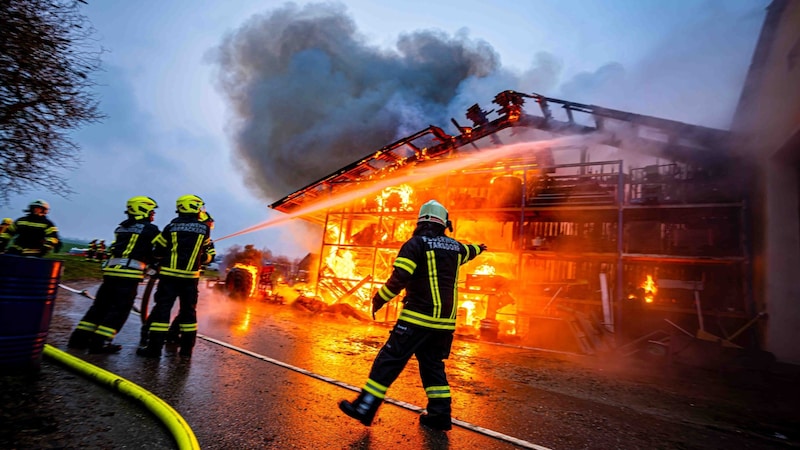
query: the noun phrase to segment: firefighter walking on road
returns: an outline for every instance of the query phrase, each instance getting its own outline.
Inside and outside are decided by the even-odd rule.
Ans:
[[[420,424],[439,430],[451,430],[451,394],[445,371],[444,359],[448,359],[455,329],[458,297],[457,287],[459,267],[486,250],[486,245],[465,244],[445,235],[445,228],[453,232],[447,209],[434,199],[422,205],[412,237],[402,245],[393,264],[393,271],[386,283],[372,298],[373,319],[378,310],[405,289],[404,307],[389,337],[374,360],[368,379],[355,401],[342,400],[338,406],[344,413],[365,425],[370,426],[391,385],[398,377],[412,356],[418,360],[420,377],[428,399],[426,410],[420,417]]]
[[[25,211],[27,214],[8,225],[6,229],[0,235],[0,254],[4,251],[8,254],[27,256],[41,257],[61,247],[57,226],[46,217],[49,211],[49,204],[43,200],[35,200],[29,204]]]
[[[148,319],[149,325],[147,345],[137,350],[137,355],[155,358],[160,357],[169,330],[171,310],[177,297],[180,303],[179,313],[176,319],[181,333],[179,355],[185,358],[191,357],[198,331],[196,311],[200,266],[211,261],[216,253],[210,238],[210,226],[200,221],[200,215],[206,210],[203,200],[195,195],[184,195],[176,200],[177,215],[153,241],[155,256],[160,259],[159,283],[154,296],[155,305]]]
[[[119,224],[114,233],[114,240],[109,248],[110,258],[103,267],[103,281],[96,294],[94,301],[71,335],[67,347],[79,349],[88,349],[89,353],[115,353],[122,349],[120,345],[112,343],[114,338],[127,320],[136,297],[139,283],[143,280],[145,268],[153,262],[153,241],[159,234],[159,228],[152,223],[157,205],[156,201],[146,195],[129,198],[126,205],[127,219]]]

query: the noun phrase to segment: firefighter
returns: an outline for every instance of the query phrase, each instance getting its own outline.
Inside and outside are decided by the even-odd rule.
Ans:
[[[88,261],[92,261],[94,260],[97,249],[97,239],[94,239],[89,243],[88,248],[85,260]]]
[[[174,353],[180,345],[181,336],[180,327],[177,317],[182,315],[181,314],[180,310],[178,314],[171,322],[165,344],[166,351]],[[209,227],[209,233],[214,227],[214,219],[207,211],[203,210],[199,215],[200,222],[207,224]]]
[[[97,261],[101,262],[105,261],[105,260],[107,256],[107,248],[104,240],[100,240],[97,245],[96,249],[95,258]]]
[[[4,218],[0,224],[0,235],[2,235],[6,230],[13,222],[13,219],[9,218]]]
[[[49,204],[43,200],[33,200],[25,211],[26,215],[9,224],[0,236],[0,254],[5,250],[7,254],[41,257],[61,246],[57,227],[46,216],[49,211]]]
[[[126,204],[127,219],[120,223],[114,231],[114,240],[109,248],[110,258],[103,268],[103,281],[96,294],[94,301],[71,335],[67,347],[79,349],[88,349],[89,353],[117,353],[122,347],[112,342],[115,336],[126,322],[136,297],[139,283],[143,280],[146,267],[153,262],[153,241],[159,234],[158,226],[152,224],[157,206],[156,200],[145,196],[137,196],[129,199]]]
[[[185,358],[191,357],[197,334],[196,306],[198,295],[198,285],[200,273],[200,266],[213,260],[215,252],[210,236],[210,226],[200,221],[200,215],[205,209],[203,200],[195,195],[183,195],[176,200],[177,215],[153,241],[155,256],[161,259],[160,265],[159,282],[154,298],[155,305],[148,319],[149,324],[147,345],[137,350],[137,355],[156,358],[160,357],[168,333],[171,309],[177,297],[181,305],[176,319],[181,333],[179,355]]]
[[[394,262],[391,276],[372,298],[373,319],[378,310],[405,289],[404,307],[387,340],[374,360],[368,379],[355,401],[342,400],[338,406],[344,413],[369,427],[390,386],[398,377],[412,356],[418,359],[420,377],[428,399],[426,410],[419,418],[421,425],[440,430],[451,430],[451,395],[445,372],[444,361],[449,355],[456,323],[458,270],[461,266],[487,249],[485,245],[465,244],[445,235],[445,229],[453,230],[447,209],[437,201],[431,200],[422,205],[412,237],[402,245]]]

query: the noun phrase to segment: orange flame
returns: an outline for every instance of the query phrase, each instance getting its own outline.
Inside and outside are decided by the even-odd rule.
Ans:
[[[645,293],[644,299],[646,303],[652,303],[656,294],[658,290],[657,286],[651,275],[647,275],[647,277],[640,287],[644,289]]]
[[[254,266],[240,263],[236,263],[233,268],[239,268],[245,270],[249,272],[251,277],[251,286],[249,296],[251,297],[255,295],[256,290],[257,286],[257,282],[258,268]]]
[[[483,264],[475,269],[474,274],[487,275],[495,275],[496,273],[496,269],[492,266],[487,264]]]
[[[406,211],[413,210],[413,207],[411,198],[414,192],[413,188],[407,184],[401,184],[397,186],[391,186],[384,189],[377,196],[375,200],[381,210],[387,210]]]

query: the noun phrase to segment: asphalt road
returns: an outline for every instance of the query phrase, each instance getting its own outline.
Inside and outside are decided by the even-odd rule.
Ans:
[[[389,332],[387,327],[338,315],[312,314],[289,305],[233,301],[204,288],[198,307],[201,338],[190,361],[168,355],[156,361],[135,356],[141,319],[133,313],[116,341],[125,347],[117,355],[90,355],[68,350],[72,354],[122,376],[161,397],[185,418],[204,449],[309,448],[354,449],[413,448],[417,449],[530,448],[576,449],[639,448],[756,449],[793,447],[800,443],[796,379],[666,366],[650,362],[551,353],[535,349],[499,345],[471,340],[456,340],[447,366],[454,397],[453,413],[458,424],[448,433],[430,431],[418,425],[418,410],[426,404],[414,360],[387,393],[394,402],[383,405],[372,427],[368,428],[342,414],[336,406],[341,398],[353,399],[367,375],[373,358]],[[111,414],[119,419],[104,428],[110,439],[122,440],[114,446],[164,447],[164,431],[153,418],[125,405]],[[90,304],[90,299],[61,290],[48,342],[65,351],[68,335]],[[59,369],[46,362],[45,373],[49,383],[59,382]],[[63,407],[66,415],[71,415],[82,399],[71,397]],[[73,286],[95,293],[96,282]],[[141,421],[145,430],[129,431],[131,421]],[[56,430],[60,421],[73,422],[68,417],[54,417]],[[88,437],[72,436],[92,448]],[[82,383],[64,374],[70,382]]]

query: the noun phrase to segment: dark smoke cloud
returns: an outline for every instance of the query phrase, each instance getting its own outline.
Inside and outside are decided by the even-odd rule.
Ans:
[[[219,84],[234,110],[230,131],[234,138],[237,163],[242,166],[250,182],[266,200],[274,200],[310,183],[397,139],[433,124],[441,125],[449,121],[449,107],[465,82],[486,77],[499,71],[499,57],[486,42],[471,40],[464,32],[452,37],[438,31],[420,31],[402,35],[392,51],[369,46],[363,41],[344,6],[335,4],[317,4],[301,7],[289,3],[279,9],[252,18],[240,28],[226,37],[214,55],[219,69]]]

